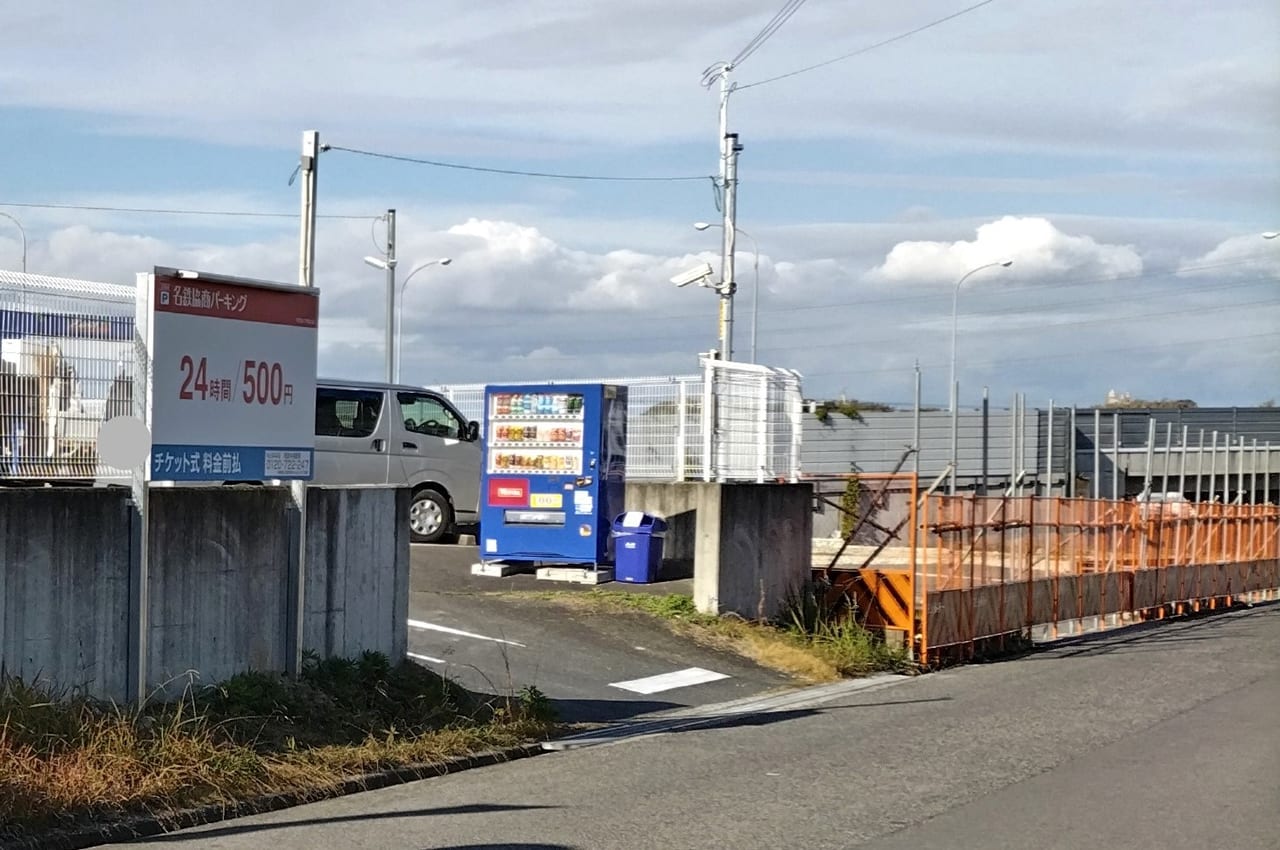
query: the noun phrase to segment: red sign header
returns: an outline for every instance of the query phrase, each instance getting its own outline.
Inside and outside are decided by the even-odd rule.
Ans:
[[[229,282],[179,278],[157,275],[154,294],[156,311],[300,327],[316,327],[318,318],[318,299],[315,292],[301,287],[295,292],[244,285]]]

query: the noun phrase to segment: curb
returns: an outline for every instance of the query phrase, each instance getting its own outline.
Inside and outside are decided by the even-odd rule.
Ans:
[[[212,804],[165,814],[126,818],[106,824],[61,829],[56,827],[21,838],[0,839],[0,850],[78,850],[107,843],[125,842],[216,822],[275,811],[330,799],[539,755],[546,752],[539,742],[456,757],[439,762],[413,765],[355,776],[329,787],[267,795],[227,804]]]

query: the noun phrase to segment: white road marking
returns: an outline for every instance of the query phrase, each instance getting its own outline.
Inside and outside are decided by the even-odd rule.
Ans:
[[[629,681],[611,683],[610,686],[642,694],[652,694],[683,687],[707,683],[727,678],[729,675],[697,667],[677,671]]]
[[[780,693],[772,692],[716,704],[696,706],[667,712],[650,719],[642,719],[542,743],[542,750],[561,751],[592,746],[611,745],[661,734],[716,725],[730,717],[755,715],[815,708],[844,696],[915,682],[918,677],[893,674],[881,674],[864,678],[789,690]]]
[[[459,636],[488,641],[520,647],[527,647],[522,643],[504,639],[485,636],[419,620],[409,619],[407,622],[409,627],[414,629],[436,631]]]
[[[430,656],[409,652],[405,652],[408,657],[432,663],[443,664],[448,663],[443,659],[435,658]]]

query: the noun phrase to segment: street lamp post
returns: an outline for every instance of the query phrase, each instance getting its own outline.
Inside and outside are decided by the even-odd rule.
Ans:
[[[395,346],[394,382],[399,383],[401,368],[401,357],[403,310],[404,296],[407,285],[414,275],[426,268],[435,265],[447,266],[453,261],[450,257],[444,257],[436,260],[429,261],[421,264],[411,270],[401,283],[399,297],[396,309]]]
[[[956,350],[958,306],[958,297],[961,286],[969,277],[980,271],[997,266],[1006,267],[1013,265],[1011,258],[985,264],[970,270],[960,277],[954,287],[952,316],[949,389],[950,405],[949,409],[952,421],[949,482],[949,494],[955,494],[958,458],[958,389],[956,381]]]
[[[27,241],[24,227],[18,219],[12,215],[6,212],[0,211],[0,216],[8,219],[13,222],[18,229],[21,235],[22,255],[21,266],[24,273],[27,271]]]
[[[744,236],[751,240],[753,247],[753,272],[754,276],[752,310],[751,337],[751,363],[757,363],[757,337],[759,286],[759,253],[757,241],[748,233],[739,227],[735,227],[735,232]],[[701,231],[711,228],[723,228],[723,225],[702,222],[698,222],[693,225],[696,230]]]

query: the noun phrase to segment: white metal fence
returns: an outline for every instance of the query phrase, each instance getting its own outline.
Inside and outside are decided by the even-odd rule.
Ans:
[[[123,473],[99,466],[96,444],[99,427],[108,417],[134,412],[131,394],[134,363],[134,287],[0,270],[0,478],[53,480],[115,477]]]
[[[101,423],[115,416],[141,413],[147,383],[133,378],[147,373],[146,355],[135,347],[136,287],[13,272],[0,271],[0,478],[45,480],[130,479],[129,472],[105,468],[98,460],[97,437]],[[702,374],[532,382],[528,384],[613,383],[628,387],[627,476],[636,480],[797,480],[800,468],[802,398],[800,376],[794,371],[702,357]],[[434,386],[452,400],[464,415],[483,423],[483,384]]]
[[[742,480],[757,481],[796,480],[799,474],[802,421],[802,397],[800,375],[790,370],[701,358],[703,374],[523,382],[529,385],[584,383],[614,383],[628,386],[627,477],[633,479],[681,481],[690,480]],[[483,422],[483,384],[432,386],[452,401],[466,417]],[[709,409],[717,411],[714,424],[702,414]]]
[[[707,421],[715,424],[704,432],[704,451],[715,454],[711,477],[717,480],[759,481],[794,480],[799,478],[803,406],[800,374],[793,370],[705,358],[701,359],[704,372],[704,405],[714,405],[715,414]]]

